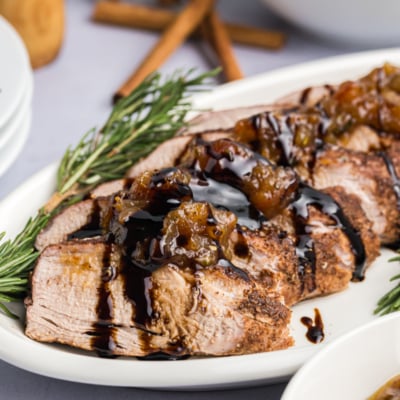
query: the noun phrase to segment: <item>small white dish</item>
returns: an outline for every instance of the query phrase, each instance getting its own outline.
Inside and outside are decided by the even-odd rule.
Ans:
[[[400,2],[396,0],[337,0],[333,1],[311,0],[261,0],[265,5],[282,17],[301,28],[322,37],[331,39],[344,44],[356,44],[368,47],[387,46],[395,46],[399,44],[400,28],[398,21],[400,10]]]
[[[24,91],[23,96],[21,100],[21,104],[18,106],[16,111],[3,127],[0,128],[0,150],[10,142],[12,136],[16,133],[18,128],[21,124],[23,119],[26,118],[27,114],[31,112],[31,104],[33,92],[33,78],[34,77],[30,76]]]
[[[32,74],[27,51],[21,39],[14,29],[4,18],[0,16],[0,107],[0,129],[4,126],[17,110],[19,104],[21,104],[22,98],[29,82],[29,78]]]
[[[289,383],[281,400],[365,400],[371,396],[392,377],[400,374],[400,312],[398,312],[381,318],[352,331],[329,344],[300,369]]]
[[[4,143],[0,149],[0,177],[10,167],[17,157],[21,151],[28,137],[31,123],[31,111],[29,108],[15,127],[15,131],[11,132],[9,139]]]

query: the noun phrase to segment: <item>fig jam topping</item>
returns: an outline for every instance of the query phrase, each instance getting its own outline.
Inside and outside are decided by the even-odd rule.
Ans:
[[[329,196],[299,182],[297,177],[291,169],[276,167],[244,146],[228,140],[221,140],[214,142],[197,142],[188,157],[183,160],[184,168],[168,168],[152,173],[144,173],[135,180],[130,189],[114,194],[112,206],[102,219],[99,207],[95,208],[89,228],[82,231],[94,231],[102,227],[108,232],[106,239],[110,248],[117,246],[122,253],[119,273],[124,285],[124,295],[134,306],[133,326],[137,328],[143,353],[153,354],[150,358],[180,358],[186,355],[184,343],[171,343],[164,353],[152,353],[151,342],[155,333],[151,331],[152,323],[160,317],[153,300],[153,272],[166,265],[171,265],[196,272],[211,266],[223,268],[227,272],[248,281],[248,274],[230,262],[232,255],[246,260],[251,254],[245,238],[241,233],[241,227],[254,230],[262,229],[267,220],[279,214],[287,207],[292,212],[296,238],[296,253],[299,261],[298,275],[302,283],[307,282],[307,290],[311,292],[315,289],[315,276],[316,260],[314,244],[308,228],[309,206],[314,207],[334,220],[336,224],[349,238],[356,260],[355,278],[361,279],[365,253],[358,234],[351,226],[337,203]],[[112,356],[115,345],[115,328],[112,323],[113,317],[113,300],[110,294],[109,285],[116,275],[108,256],[104,256],[104,277],[99,296],[98,321],[94,326],[93,345],[102,356]],[[227,245],[234,230],[237,241],[231,246]],[[201,290],[195,289],[201,299]]]

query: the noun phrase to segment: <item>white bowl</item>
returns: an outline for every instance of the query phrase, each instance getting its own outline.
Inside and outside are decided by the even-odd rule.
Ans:
[[[260,0],[283,18],[302,28],[322,37],[349,44],[358,44],[368,47],[399,45],[400,31],[399,17],[400,13],[400,0],[336,0],[332,1],[322,0]]]
[[[368,398],[380,387],[392,377],[400,374],[400,312],[382,317],[337,339],[329,344],[300,369],[289,383],[283,395],[281,400],[364,400]]]

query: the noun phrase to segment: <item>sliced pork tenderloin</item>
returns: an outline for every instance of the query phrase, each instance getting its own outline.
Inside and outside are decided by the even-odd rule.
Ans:
[[[78,241],[49,246],[41,253],[32,278],[32,295],[27,300],[26,334],[35,340],[64,343],[88,350],[96,350],[105,355],[147,356],[161,352],[174,357],[186,355],[213,355],[242,354],[286,348],[293,343],[288,330],[290,311],[283,305],[281,297],[258,283],[244,272],[215,256],[219,254],[217,246],[210,247],[211,257],[204,257],[202,243],[210,241],[210,237],[204,235],[207,225],[197,220],[210,219],[210,207],[203,203],[198,205],[189,203],[182,212],[196,219],[197,223],[182,226],[178,223],[179,234],[176,238],[171,231],[172,225],[166,223],[164,251],[169,255],[162,261],[154,259],[158,267],[150,274],[143,274],[143,270],[135,264],[142,263],[141,250],[136,251],[135,262],[128,261],[126,247],[92,240]],[[219,211],[213,210],[219,222],[212,224],[212,231],[226,229]],[[181,238],[183,234],[188,235],[187,239],[190,244],[183,246]],[[138,211],[129,210],[133,217]],[[145,239],[141,246],[148,246]]]
[[[38,242],[41,253],[32,278],[32,294],[27,300],[27,335],[38,340],[57,341],[85,349],[94,349],[106,355],[125,355],[148,356],[160,351],[174,358],[189,354],[208,355],[242,354],[284,348],[293,343],[287,329],[290,313],[287,306],[302,300],[343,290],[350,280],[363,280],[365,269],[379,253],[379,238],[384,245],[398,238],[400,201],[398,124],[399,108],[398,71],[386,65],[357,82],[347,82],[334,88],[308,89],[272,107],[262,108],[263,114],[254,115],[255,108],[244,111],[245,119],[237,122],[237,110],[233,110],[220,123],[218,112],[198,117],[195,127],[166,142],[129,172],[131,179],[114,182],[92,194],[93,198],[64,211],[64,216],[54,220]],[[102,234],[97,240],[70,235],[94,221],[95,215]],[[61,229],[56,228],[76,212],[81,213],[80,222]],[[103,193],[107,194],[104,209],[95,211]],[[205,133],[192,135],[196,130],[211,131],[208,140]],[[78,288],[70,288],[72,281],[77,282]],[[250,149],[259,152],[269,160],[255,154]],[[227,137],[244,143],[239,144],[229,141]],[[206,142],[222,138],[211,144]]]

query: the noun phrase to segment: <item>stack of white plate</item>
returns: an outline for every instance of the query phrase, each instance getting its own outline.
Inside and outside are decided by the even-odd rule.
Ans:
[[[33,76],[27,51],[21,39],[15,30],[4,18],[0,16],[0,175],[3,174],[16,158],[21,150],[28,136],[31,119],[31,103],[33,91]]]

